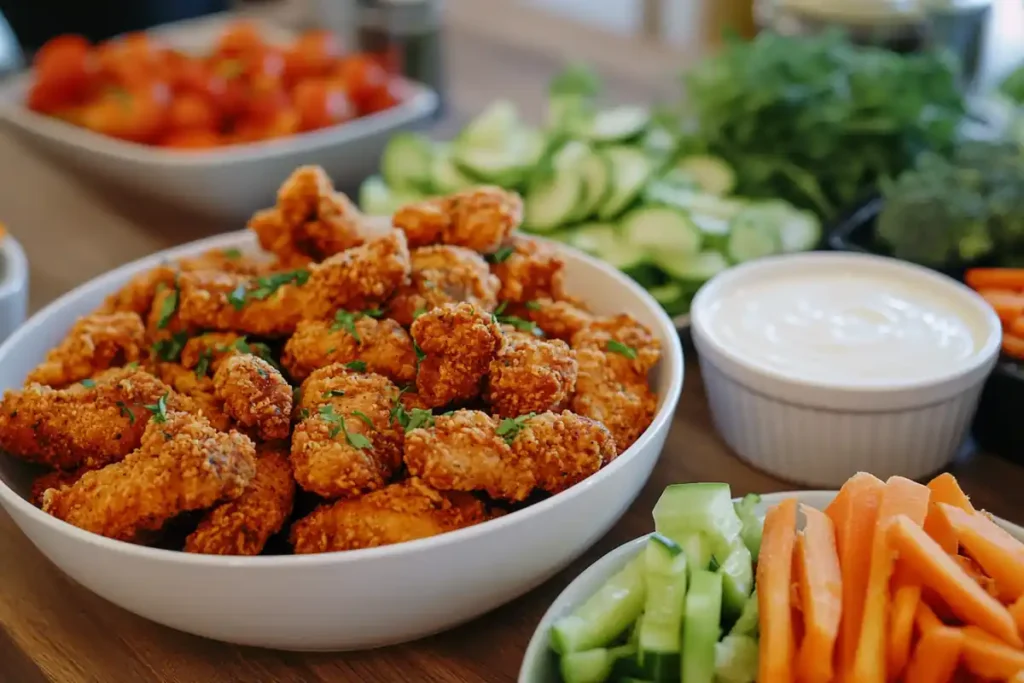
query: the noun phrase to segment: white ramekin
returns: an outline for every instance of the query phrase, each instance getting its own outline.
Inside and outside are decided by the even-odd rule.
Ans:
[[[714,278],[699,291],[692,305],[692,332],[715,426],[730,448],[749,463],[780,478],[811,486],[838,488],[851,474],[866,470],[882,478],[897,475],[919,479],[943,468],[953,459],[967,434],[983,384],[998,358],[1001,330],[997,316],[979,295],[952,279],[922,267],[889,258],[859,254],[814,252],[767,258],[735,267]],[[938,290],[978,316],[973,322],[988,333],[972,363],[922,381],[840,387],[798,379],[754,364],[708,334],[709,307],[726,292],[741,286],[751,286],[767,276],[803,270],[811,274],[816,270],[895,274]]]

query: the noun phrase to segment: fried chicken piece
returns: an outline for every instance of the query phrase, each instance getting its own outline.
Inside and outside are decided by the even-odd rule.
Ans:
[[[595,320],[574,334],[570,343],[574,349],[591,348],[609,353],[608,360],[611,365],[612,374],[621,381],[630,383],[646,381],[648,373],[660,359],[660,341],[654,337],[648,329],[627,313]]]
[[[180,360],[182,366],[191,369],[195,369],[198,376],[205,376],[217,370],[225,358],[239,354],[239,341],[245,343],[245,336],[231,332],[210,332],[189,339],[185,344],[182,350]]]
[[[180,296],[178,315],[183,324],[191,328],[235,332],[271,337],[291,334],[301,318],[304,299],[302,288],[291,283],[308,277],[307,270],[255,278],[214,271],[197,271],[182,274],[179,279]]]
[[[188,271],[211,270],[240,275],[254,276],[272,272],[278,265],[259,255],[246,254],[237,249],[214,249],[204,252],[198,256],[179,259],[175,264],[180,271]]]
[[[213,379],[205,375],[199,375],[193,370],[176,363],[156,363],[152,369],[153,373],[176,392],[181,395],[190,398],[196,409],[191,411],[204,416],[217,430],[226,431],[232,426],[232,420],[224,411],[224,402],[216,396]]]
[[[561,300],[564,296],[564,262],[555,249],[534,239],[513,234],[509,243],[499,252],[504,258],[492,265],[491,270],[500,280],[499,300],[513,304],[523,304],[538,299]],[[511,250],[506,255],[505,250]]]
[[[134,313],[141,317],[145,317],[152,307],[154,297],[158,286],[173,286],[177,273],[177,269],[169,265],[161,265],[155,268],[138,274],[131,278],[121,289],[107,297],[102,305],[93,314]]]
[[[534,323],[548,337],[558,339],[569,342],[575,334],[594,321],[594,316],[571,301],[544,299],[534,299],[523,305],[510,307],[509,313]]]
[[[294,429],[291,446],[291,458],[296,481],[304,489],[328,498],[357,495],[384,487],[401,464],[403,431],[391,418],[399,393],[398,389],[381,375],[353,373],[339,363],[314,371],[302,386],[299,402],[301,422]]]
[[[29,501],[37,507],[41,507],[45,491],[49,489],[60,489],[71,486],[81,479],[84,475],[99,468],[95,467],[82,467],[68,471],[62,470],[55,470],[39,476],[33,481]]]
[[[558,340],[542,340],[531,334],[515,333],[505,335],[505,343],[490,364],[487,390],[484,397],[498,416],[512,418],[527,414],[564,410],[575,390],[577,369],[574,353],[565,342]]]
[[[616,456],[612,435],[600,423],[567,411],[560,413],[545,413],[498,421],[481,411],[461,410],[450,414],[437,416],[432,427],[411,430],[405,436],[405,460],[409,473],[441,491],[484,491],[493,498],[515,502],[524,500],[537,488],[556,494],[586,478]]]
[[[162,283],[158,284],[153,299],[151,308],[145,317],[146,339],[158,356],[166,355],[160,351],[164,345],[179,346],[181,342],[174,339],[194,333],[196,329],[182,320],[178,312],[180,295],[177,277],[171,285],[166,286]]]
[[[287,454],[287,448],[279,445],[266,445],[258,449],[255,476],[241,495],[236,499],[223,503],[206,514],[194,532],[187,537],[184,550],[192,553],[230,555],[257,555],[261,553],[269,538],[281,530],[291,514],[295,496],[295,484]]]
[[[423,354],[416,379],[417,392],[428,405],[436,407],[459,401],[468,401],[480,395],[485,377],[491,362],[501,348],[504,340],[500,329],[491,314],[467,303],[443,305],[418,317],[410,329],[411,335]]]
[[[467,527],[489,519],[485,506],[469,494],[438,492],[417,479],[407,479],[357,498],[337,501],[320,507],[293,525],[291,532],[291,541],[297,554],[331,552],[375,547],[420,539]]]
[[[311,321],[300,322],[295,333],[284,346],[281,362],[293,379],[302,381],[315,370],[336,363],[346,364],[350,369],[380,374],[398,384],[408,384],[416,378],[416,356],[410,335],[394,320],[373,318],[365,315],[350,314],[343,322]]]
[[[157,531],[168,521],[182,512],[207,508],[223,500],[234,499],[241,495],[255,475],[255,447],[247,437],[237,432],[224,433],[216,430],[202,417],[171,411],[159,421],[150,419],[143,434],[140,447],[120,462],[86,474],[72,486],[44,491],[42,507],[44,511],[77,527],[108,537],[131,542],[140,539],[145,532]]]
[[[239,354],[224,360],[214,376],[213,383],[217,398],[224,402],[224,410],[242,426],[250,430],[261,440],[287,439],[290,433],[293,402],[292,388],[277,369],[266,361],[251,354]]]
[[[145,330],[141,319],[136,313],[92,314],[79,318],[62,342],[48,353],[45,361],[29,373],[25,384],[38,384],[59,388],[87,379],[101,371],[139,361],[145,349]]]
[[[657,396],[649,389],[645,377],[628,382],[621,381],[617,375],[621,368],[617,354],[590,347],[576,349],[576,356],[579,369],[575,394],[569,406],[574,412],[594,419],[605,425],[615,438],[619,454],[633,444],[652,422],[657,406]]]
[[[69,470],[82,466],[97,467],[118,461],[139,446],[143,430],[153,414],[146,406],[155,406],[165,395],[167,409],[198,412],[192,401],[171,391],[170,387],[147,372],[132,367],[106,373],[102,381],[96,380],[94,386],[75,385],[66,389],[56,390],[36,384],[30,385],[21,391],[7,391],[0,405],[0,448],[13,456],[59,469]]]
[[[490,254],[497,251],[522,221],[523,207],[520,195],[492,186],[481,186],[451,195],[408,205],[399,209],[392,218],[394,226],[405,232],[410,246],[414,248],[439,243],[464,247],[482,254]]]
[[[461,247],[439,245],[418,248],[411,252],[411,272],[410,283],[399,288],[387,306],[386,315],[408,328],[418,315],[447,303],[467,302],[487,311],[493,311],[497,304],[498,278],[490,273],[487,263],[478,253]]]

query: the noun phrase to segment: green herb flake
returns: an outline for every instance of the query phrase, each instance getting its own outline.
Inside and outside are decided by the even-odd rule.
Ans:
[[[504,439],[507,443],[511,444],[524,427],[527,420],[535,416],[535,413],[528,414],[514,418],[503,418],[496,429],[496,434]]]
[[[361,342],[361,338],[355,326],[356,320],[360,317],[360,313],[356,313],[340,310],[335,313],[335,322],[332,326],[331,330],[345,330],[359,345]]]
[[[159,423],[165,423],[167,420],[167,407],[166,403],[168,396],[167,392],[160,397],[155,404],[144,405],[144,408],[153,414],[152,421]]]
[[[159,340],[152,347],[154,354],[160,359],[166,362],[177,362],[185,345],[189,338],[187,332],[173,333],[171,337]]]
[[[421,306],[415,309],[412,315],[414,321],[427,312],[426,308]]]
[[[346,427],[344,417],[335,412],[333,406],[328,404],[319,407],[318,411],[322,419],[333,426],[329,432],[329,438],[333,439],[339,434],[343,434],[348,444],[354,448],[361,450],[372,448],[372,442],[366,437],[360,434],[353,434],[349,433]]]
[[[434,426],[434,416],[430,410],[415,408],[408,412],[408,417],[407,424],[403,426],[406,432],[420,428],[429,428]]]
[[[207,374],[213,355],[213,349],[207,348],[200,352],[197,364],[195,368],[195,374],[197,378],[202,378]]]
[[[240,249],[234,248],[229,248],[221,251],[221,256],[229,260],[237,260],[242,257],[242,253]]]
[[[302,396],[302,392],[301,385],[293,388],[292,394],[293,404],[298,404],[301,400]]]
[[[291,271],[283,272],[257,278],[255,282],[256,286],[248,292],[247,298],[251,300],[264,300],[272,296],[283,286],[291,284],[303,285],[308,281],[309,275],[309,271],[304,269],[298,269]]]
[[[243,309],[246,303],[247,291],[247,283],[242,283],[229,293],[227,299],[229,304],[237,311],[239,311]]]
[[[345,392],[341,390],[329,390],[323,392],[322,397],[324,398],[339,397],[343,397],[345,394]]]
[[[613,339],[612,339],[607,342],[606,349],[610,352],[616,353],[625,357],[628,359],[633,360],[637,359],[637,353],[635,349],[623,343]]]
[[[174,287],[170,294],[161,301],[157,325],[158,329],[165,329],[170,322],[177,310],[180,297],[180,292],[177,280],[177,276],[175,276],[175,282]]]
[[[301,408],[298,414],[300,422],[309,418],[311,412],[306,408]]]
[[[353,411],[352,414],[355,417],[361,420],[371,429],[376,430],[376,428],[371,418],[364,413],[360,411]]]
[[[88,378],[81,381],[80,383],[83,387],[90,388],[95,388],[96,384],[95,380]]]
[[[510,246],[503,246],[487,258],[493,264],[498,264],[502,263],[510,257],[515,251],[514,247]]]
[[[367,368],[366,362],[361,360],[356,360],[344,364],[346,368],[355,372],[366,372]]]
[[[140,367],[140,363],[138,361],[135,361],[128,363],[125,367],[129,369],[136,369]]]
[[[133,412],[129,406],[123,401],[119,401],[115,404],[120,408],[120,414],[128,418],[130,424],[134,425],[135,421],[135,416]]]
[[[534,301],[528,301],[523,305],[529,310],[533,311],[537,311],[541,310],[541,306],[538,302]]]

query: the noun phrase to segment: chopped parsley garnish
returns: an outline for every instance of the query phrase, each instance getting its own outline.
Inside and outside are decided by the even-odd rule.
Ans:
[[[213,349],[207,348],[200,352],[197,364],[195,368],[195,374],[197,378],[202,378],[207,374],[213,355]]]
[[[228,301],[236,311],[244,308],[246,302],[247,286],[245,283],[240,283],[233,291],[229,293],[227,299]]]
[[[417,342],[413,338],[412,343],[416,358],[415,368],[417,373],[418,373],[420,365],[423,359],[426,358],[426,354],[420,347]]]
[[[306,408],[302,408],[299,412],[299,420],[302,421],[306,420],[310,414],[309,410]]]
[[[415,408],[411,410],[407,411],[399,396],[394,407],[391,412],[391,421],[397,423],[406,432],[419,428],[428,428],[434,426],[434,417],[430,410]]]
[[[170,294],[162,300],[159,312],[159,317],[157,323],[158,329],[164,329],[169,324],[177,309],[179,302],[180,293],[178,283],[177,276],[175,274],[174,287]]]
[[[541,306],[538,302],[534,301],[527,301],[524,305],[528,310],[537,311],[541,310]]]
[[[329,437],[333,439],[340,433],[344,435],[347,442],[352,447],[360,450],[372,448],[372,443],[366,436],[359,434],[353,434],[348,431],[345,422],[344,416],[336,414],[332,405],[322,405],[318,411],[323,420],[333,425],[329,433]]]
[[[493,312],[493,316],[501,316],[506,309],[508,305],[508,301],[504,301],[499,303]]]
[[[128,363],[125,367],[129,369],[136,369],[140,367],[140,363],[138,361],[135,361]]]
[[[171,337],[157,341],[152,348],[157,357],[166,362],[176,362],[180,357],[182,351],[189,337],[187,332],[178,332],[171,335]]]
[[[502,324],[511,326],[520,331],[534,334],[538,334],[539,330],[532,322],[516,316],[510,316],[502,315],[508,306],[508,302],[501,302],[495,309],[492,314],[492,318],[496,324]]]
[[[500,264],[509,258],[515,251],[514,247],[510,246],[503,246],[487,258],[492,264]]]
[[[125,402],[119,400],[116,404],[120,409],[121,415],[126,417],[129,419],[129,423],[133,425],[135,422],[135,415]]]
[[[241,250],[236,248],[230,248],[222,250],[221,255],[225,258],[231,260],[237,260],[241,258],[242,254]]]
[[[427,312],[426,308],[421,306],[415,309],[412,314],[413,320],[414,320],[421,316]]]
[[[527,420],[535,416],[535,413],[528,414],[514,418],[504,418],[499,424],[496,430],[497,435],[503,438],[507,443],[511,444],[524,427]]]
[[[359,344],[361,344],[361,338],[355,326],[356,321],[364,317],[379,318],[383,315],[383,311],[379,309],[370,309],[360,312],[354,312],[342,310],[337,311],[335,315],[335,321],[331,328],[333,330],[337,330],[344,329]]]
[[[240,284],[228,296],[229,303],[237,310],[241,310],[249,300],[265,300],[274,295],[282,286],[290,284],[303,285],[308,281],[310,274],[308,270],[302,269],[295,270],[259,277],[253,282]],[[250,289],[249,284],[255,285]]]
[[[364,413],[360,411],[353,411],[352,414],[355,417],[361,420],[371,429],[376,430],[376,428],[372,420]]]
[[[235,341],[233,348],[241,353],[253,355],[265,361],[280,372],[281,368],[274,358],[270,348],[266,343],[258,342],[248,343],[244,336]]]
[[[328,354],[332,354],[336,351],[336,347],[332,347],[334,346],[330,347],[326,350],[327,355]]]
[[[293,404],[297,404],[301,401],[302,395],[302,391],[301,386],[296,386],[298,387],[293,388],[292,396],[293,400]]]
[[[267,378],[268,376],[267,372],[262,368],[258,366],[257,365],[256,370],[257,374],[264,378]]]
[[[610,352],[619,354],[631,360],[637,359],[637,353],[635,349],[623,343],[613,339],[610,339],[606,345],[606,349]]]
[[[341,390],[329,390],[323,392],[322,396],[323,398],[340,397],[344,396],[345,392]]]
[[[365,372],[367,368],[366,362],[361,360],[356,360],[344,364],[346,368],[355,372]]]
[[[88,378],[81,381],[80,384],[84,387],[88,388],[92,388],[96,386],[96,382],[90,378]]]
[[[144,405],[144,408],[153,414],[152,420],[157,423],[165,423],[167,420],[167,407],[166,403],[168,396],[167,392],[160,397],[155,404]]]

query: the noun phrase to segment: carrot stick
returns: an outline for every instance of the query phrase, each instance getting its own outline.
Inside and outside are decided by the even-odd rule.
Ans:
[[[1013,290],[1024,289],[1024,269],[1002,268],[976,268],[966,271],[965,280],[969,287],[976,290],[990,289]]]
[[[1024,646],[1012,618],[1007,609],[975,583],[951,557],[942,551],[941,547],[910,519],[901,516],[890,527],[890,537],[899,557],[920,577],[922,584],[934,590],[960,619],[968,623],[977,625],[1008,643],[1017,647]]]
[[[804,634],[797,661],[796,680],[812,683],[829,683],[833,678],[833,653],[837,639],[842,606],[842,582],[833,523],[827,515],[816,509],[801,505],[805,518],[804,531],[797,537],[797,555],[800,559],[798,579],[803,608]]]
[[[859,636],[870,563],[871,545],[884,483],[868,473],[859,473],[848,479],[833,502],[825,511],[834,523],[837,547],[842,577],[843,599],[837,653],[837,666],[840,673],[852,668]]]
[[[890,582],[894,569],[894,558],[888,538],[888,528],[894,519],[901,518],[921,527],[927,515],[930,492],[927,487],[902,477],[894,476],[887,481],[883,490],[873,537],[868,580],[865,593],[863,614],[853,670],[853,679],[860,683],[883,683],[886,679],[886,648],[890,599]]]
[[[937,506],[956,531],[966,551],[996,583],[1000,597],[1007,601],[1013,601],[1024,595],[1024,545],[982,513],[973,514],[940,502]]]
[[[1004,325],[1010,325],[1024,314],[1024,295],[1018,292],[994,289],[983,289],[978,292],[992,307]]]
[[[915,616],[921,595],[921,584],[909,583],[903,583],[898,585],[893,593],[888,651],[888,665],[887,674],[890,679],[898,679],[907,665],[911,654],[911,645]]]
[[[957,554],[959,547],[959,541],[955,530],[947,518],[941,514],[934,499],[935,494],[933,490],[933,498],[929,505],[929,511],[924,526],[925,531],[949,554]]]
[[[995,581],[983,571],[983,569],[971,558],[963,555],[955,554],[951,556],[970,578],[977,583],[989,594],[997,599],[1001,598]]]
[[[1019,634],[1024,638],[1024,596],[1022,596],[1009,607],[1009,611],[1013,618],[1017,626]]]
[[[1024,669],[1020,670],[1014,677],[1010,679],[1009,683],[1024,683]]]
[[[1004,643],[1000,642],[984,631],[974,626],[967,626],[962,629],[965,636],[962,653],[965,666],[970,672],[987,679],[1006,680],[1014,676],[1024,668],[1024,651],[1010,647]]]
[[[1024,337],[1024,313],[1009,321],[1003,320],[1005,331],[1014,336],[1019,338]]]
[[[947,472],[935,477],[928,483],[928,487],[931,491],[931,500],[936,503],[945,503],[969,512],[976,512],[968,497],[960,487],[955,477]]]
[[[761,639],[758,680],[762,683],[790,683],[793,679],[793,662],[795,648],[790,596],[797,507],[795,499],[787,499],[768,511],[764,521],[762,543],[758,558],[756,572],[760,617]]]
[[[915,623],[919,631],[922,635],[933,629],[945,626],[929,605],[923,599],[918,603],[915,615]]]
[[[937,626],[923,634],[914,651],[904,677],[905,683],[947,683],[952,677],[958,664],[964,639],[962,630],[944,626]]]
[[[1024,338],[1015,335],[1011,333],[1004,333],[1002,336],[1001,345],[1002,351],[1008,356],[1018,359],[1024,359]]]

